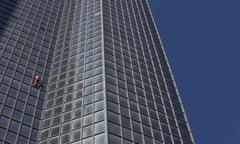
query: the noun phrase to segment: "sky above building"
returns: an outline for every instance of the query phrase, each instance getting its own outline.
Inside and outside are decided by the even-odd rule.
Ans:
[[[240,79],[240,55],[240,20],[239,16],[240,10],[239,5],[240,2],[236,0],[201,0],[197,1],[189,0],[149,0],[150,5],[162,40],[174,75],[193,134],[196,144],[235,144],[240,143],[239,137],[240,137],[240,85],[239,83]]]

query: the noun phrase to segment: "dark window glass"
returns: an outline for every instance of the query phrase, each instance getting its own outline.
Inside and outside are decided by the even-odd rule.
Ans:
[[[9,119],[5,117],[1,116],[3,117],[0,117],[0,125],[5,128],[7,128],[7,127],[9,123]]]

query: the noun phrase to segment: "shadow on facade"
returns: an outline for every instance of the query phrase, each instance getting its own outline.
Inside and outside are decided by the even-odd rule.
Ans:
[[[18,0],[0,0],[0,35],[2,35],[2,33],[6,25],[11,17],[12,13],[14,10],[18,2]]]

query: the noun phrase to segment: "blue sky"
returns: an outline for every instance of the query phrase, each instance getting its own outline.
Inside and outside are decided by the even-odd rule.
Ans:
[[[238,0],[200,0],[196,1],[192,0],[149,0],[150,5],[162,40],[179,90],[196,144],[240,144],[240,90],[240,63],[240,7]]]

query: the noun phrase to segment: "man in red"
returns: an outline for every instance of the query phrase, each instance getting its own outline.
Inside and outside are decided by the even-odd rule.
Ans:
[[[41,81],[41,77],[37,75],[35,77],[34,75],[34,80],[32,86],[36,88],[40,88]]]

